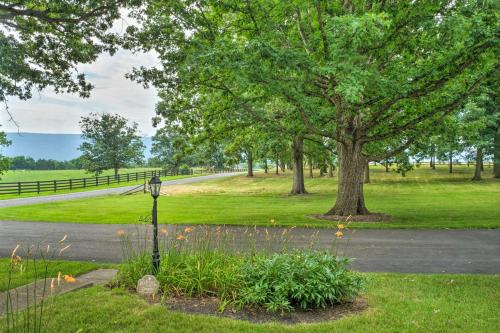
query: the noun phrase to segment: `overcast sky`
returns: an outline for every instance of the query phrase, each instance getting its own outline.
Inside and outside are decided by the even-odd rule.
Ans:
[[[154,88],[145,89],[140,85],[125,78],[124,75],[134,67],[145,66],[153,66],[157,64],[155,57],[149,54],[133,54],[129,51],[121,50],[113,56],[102,54],[94,64],[79,65],[79,70],[85,72],[88,79],[95,87],[89,99],[83,99],[73,94],[55,94],[50,88],[35,94],[31,100],[25,101],[10,98],[8,102],[10,112],[19,125],[19,132],[58,133],[80,133],[78,122],[81,116],[87,115],[92,112],[106,112],[117,113],[139,124],[139,128],[142,135],[150,136],[155,132],[151,124],[151,119],[154,115],[154,107],[158,98]],[[2,125],[2,130],[6,132],[17,132],[17,127],[9,121],[8,115],[2,109],[0,121]]]

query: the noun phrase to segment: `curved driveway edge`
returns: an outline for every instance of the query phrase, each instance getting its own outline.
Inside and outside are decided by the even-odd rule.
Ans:
[[[120,194],[131,190],[137,187],[139,185],[130,185],[132,186],[127,186],[103,189],[80,192],[73,192],[61,194],[39,196],[22,198],[0,200],[0,208],[37,204],[85,198],[107,195]],[[161,184],[165,186],[191,183],[220,178],[234,176],[242,173],[237,172],[235,173],[221,173],[204,176],[191,177],[165,181]]]
[[[347,237],[336,241],[339,254],[354,258],[353,267],[362,271],[377,272],[430,273],[473,273],[500,274],[500,229],[480,230],[358,230],[345,231]],[[151,236],[150,226],[138,225],[115,225],[29,222],[0,221],[0,257],[8,257],[15,246],[20,243],[25,247],[35,244],[45,247],[49,243],[56,244],[66,233],[71,246],[65,253],[63,259],[108,262],[120,262],[122,255],[121,241],[117,235],[117,230],[123,230],[134,240],[137,233],[144,234],[147,230]],[[284,230],[278,227],[272,228],[249,228],[234,226],[227,226],[228,234],[226,247],[228,251],[244,251],[254,246],[259,249],[274,251],[281,249],[280,240]],[[286,232],[290,235],[287,243],[289,248],[308,248],[314,238],[314,248],[331,249],[333,243],[335,230],[295,228]],[[169,237],[174,237],[186,227],[181,225],[161,225],[169,229]],[[189,237],[198,232],[204,233],[207,227],[210,232],[216,232],[217,226],[194,226],[194,232]],[[255,242],[248,242],[245,230],[256,235]],[[152,247],[149,242],[147,249]]]

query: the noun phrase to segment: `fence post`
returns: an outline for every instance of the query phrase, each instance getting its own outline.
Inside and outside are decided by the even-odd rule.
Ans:
[[[127,182],[130,182],[130,175],[131,174],[127,173]]]
[[[54,192],[57,192],[57,181],[55,180],[54,179],[53,184]]]
[[[107,179],[107,185],[111,184],[110,183],[110,177],[108,174]]]
[[[72,179],[69,179],[70,192],[72,189]]]
[[[98,176],[96,176],[95,179],[95,185],[97,188],[98,184]]]
[[[86,178],[83,178],[83,182],[84,186],[82,187],[86,188]]]
[[[41,193],[40,192],[40,181],[37,181],[37,194]]]
[[[18,182],[18,195],[22,194],[21,193],[21,182]]]

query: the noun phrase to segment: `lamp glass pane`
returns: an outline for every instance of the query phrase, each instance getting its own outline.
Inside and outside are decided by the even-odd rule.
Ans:
[[[161,182],[156,183],[156,182],[152,184],[151,185],[152,194],[154,195],[157,196],[160,194],[161,186]]]

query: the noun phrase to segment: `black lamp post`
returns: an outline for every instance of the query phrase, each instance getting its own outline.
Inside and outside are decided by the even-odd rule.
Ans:
[[[158,233],[157,210],[157,199],[160,194],[161,186],[161,181],[159,177],[153,176],[149,182],[151,194],[154,200],[153,205],[152,215],[153,231],[153,252],[152,256],[153,272],[155,274],[158,272],[160,263],[160,257],[158,243]]]

